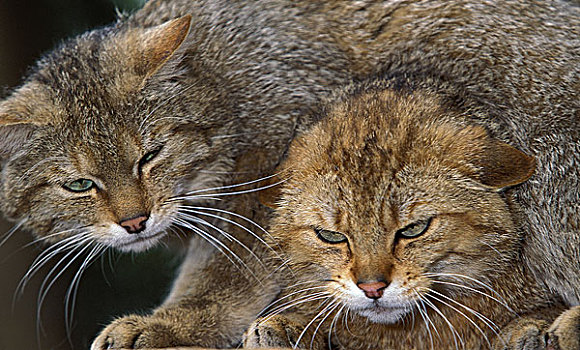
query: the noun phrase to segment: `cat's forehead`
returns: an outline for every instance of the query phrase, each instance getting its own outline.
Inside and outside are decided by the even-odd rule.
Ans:
[[[461,136],[462,126],[448,121],[449,111],[444,110],[437,102],[428,96],[418,96],[390,92],[386,94],[372,93],[336,106],[326,118],[292,145],[286,166],[291,172],[296,196],[302,198],[302,204],[308,203],[329,221],[338,221],[342,210],[360,217],[403,218],[429,211],[434,205],[447,211],[462,205],[458,200],[442,201],[438,193],[445,193],[450,198],[466,198],[468,190],[455,180],[463,177],[456,167],[457,150],[462,151],[463,147],[451,147]],[[482,132],[475,128],[473,134]]]

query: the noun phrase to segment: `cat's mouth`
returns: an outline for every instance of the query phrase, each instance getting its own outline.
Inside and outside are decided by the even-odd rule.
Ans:
[[[136,235],[131,241],[127,242],[122,242],[114,247],[125,252],[137,252],[146,250],[152,247],[157,244],[157,243],[162,237],[166,235],[166,231],[160,231],[147,236],[143,235]]]
[[[124,252],[139,252],[144,251],[156,245],[162,237],[164,237],[167,233],[167,229],[170,225],[171,222],[153,214],[147,222],[148,226],[144,231],[137,233],[129,233],[118,225],[114,224],[110,226],[108,236],[109,236],[108,243],[112,247]]]
[[[366,308],[355,310],[359,315],[368,319],[372,322],[378,323],[389,324],[397,323],[403,319],[403,317],[411,311],[410,307],[406,305],[388,306],[383,305],[377,301],[375,301],[372,306]]]

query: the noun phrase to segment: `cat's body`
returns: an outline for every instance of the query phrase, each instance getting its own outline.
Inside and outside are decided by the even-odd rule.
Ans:
[[[238,343],[243,330],[279,290],[268,266],[264,268],[238,244],[224,239],[219,230],[230,231],[262,257],[267,249],[243,229],[209,215],[224,214],[211,209],[233,210],[264,225],[269,213],[247,197],[226,197],[220,202],[201,196],[215,191],[198,192],[186,198],[176,198],[192,191],[252,180],[272,171],[295,133],[310,122],[302,119],[335,87],[384,69],[415,74],[431,72],[461,86],[491,113],[527,127],[528,120],[565,118],[578,112],[578,8],[567,2],[504,2],[499,8],[494,1],[369,1],[355,2],[271,1],[150,1],[144,8],[119,23],[75,38],[46,56],[21,88],[0,104],[2,174],[0,200],[4,214],[43,238],[69,248],[93,241],[126,250],[142,250],[156,243],[170,225],[188,226],[193,213],[218,229],[201,223],[205,230],[222,237],[223,244],[236,251],[265,285],[260,285],[248,272],[240,273],[229,259],[198,242],[194,243],[169,298],[152,316],[129,316],[113,322],[97,340],[94,347],[144,347],[178,345],[226,346]],[[529,255],[539,277],[573,304],[580,299],[569,285],[579,278],[558,279],[559,270],[539,263],[540,242],[530,241]],[[548,210],[522,197],[522,206],[536,218]],[[565,243],[553,258],[570,261],[569,252],[578,248],[572,243]],[[560,124],[554,122],[529,135],[547,135]],[[562,207],[573,202],[568,193],[555,199]],[[564,187],[575,186],[575,177],[554,181]],[[560,221],[553,221],[544,233],[559,230]],[[516,144],[526,151],[526,137],[518,136]],[[184,207],[200,201],[209,210]],[[557,246],[561,238],[550,234],[548,238]],[[244,221],[244,225],[259,235],[260,230]],[[549,146],[548,142],[540,142],[536,149]],[[568,143],[559,152],[569,154]],[[564,158],[555,162],[569,164]]]
[[[279,173],[284,182],[275,198],[276,216],[270,231],[293,273],[284,294],[247,333],[245,346],[296,346],[306,349],[451,349],[544,349],[548,338],[555,347],[557,340],[548,330],[550,324],[565,307],[563,301],[552,297],[525,265],[523,241],[537,232],[527,231],[526,218],[518,204],[522,193],[530,190],[525,184],[534,172],[536,160],[490,135],[509,135],[509,128],[500,117],[491,116],[459,89],[436,78],[415,76],[411,79],[396,77],[350,87],[329,104],[318,125],[295,140]],[[575,343],[580,336],[575,330],[580,321],[577,317],[564,331]]]

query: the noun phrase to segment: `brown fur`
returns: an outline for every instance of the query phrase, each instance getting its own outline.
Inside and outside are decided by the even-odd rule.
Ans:
[[[170,225],[176,225],[177,211],[192,204],[237,211],[264,225],[269,213],[249,197],[237,196],[217,203],[199,198],[164,202],[187,192],[252,180],[269,173],[278,164],[295,134],[311,125],[307,117],[334,88],[384,69],[394,74],[422,75],[431,74],[469,93],[475,106],[485,106],[489,115],[511,127],[494,134],[537,158],[540,177],[519,198],[529,224],[525,230],[539,233],[527,240],[528,263],[541,281],[571,304],[578,303],[578,271],[572,268],[579,246],[563,234],[578,226],[574,204],[579,195],[562,189],[579,188],[573,140],[578,140],[574,123],[562,124],[578,115],[578,7],[565,1],[504,1],[501,6],[487,0],[439,1],[320,1],[152,0],[140,10],[114,24],[71,39],[43,57],[24,83],[0,104],[0,156],[2,160],[0,203],[4,215],[60,248],[72,234],[86,235],[87,241],[77,241],[79,250],[90,242],[131,250],[145,249],[157,242]],[[246,272],[240,273],[228,259],[199,238],[195,239],[171,294],[149,317],[130,315],[113,322],[96,341],[93,348],[167,346],[171,345],[230,346],[239,343],[243,330],[280,290],[267,265],[265,269],[242,247],[226,239],[214,228],[203,226],[242,258],[264,286]],[[149,209],[159,224],[136,240],[117,224]],[[205,215],[211,225],[236,235],[261,258],[267,249],[244,230]],[[97,180],[99,187],[84,195],[67,192],[62,186],[81,178]],[[140,159],[161,146],[161,152],[139,170]],[[259,235],[261,230],[244,223]],[[565,194],[553,198],[545,193]]]
[[[292,299],[297,303],[289,315],[265,316],[247,332],[246,346],[291,346],[300,339],[299,348],[327,349],[327,337],[335,349],[445,349],[457,347],[467,349],[492,348],[524,349],[519,343],[536,341],[538,346],[525,349],[543,349],[543,332],[563,307],[558,301],[551,298],[526,268],[521,257],[523,233],[516,220],[518,213],[511,188],[529,179],[535,166],[534,159],[506,144],[493,139],[483,126],[477,124],[486,118],[476,110],[460,111],[434,89],[412,88],[402,78],[361,85],[350,98],[347,93],[329,105],[328,113],[318,125],[293,142],[280,174],[287,181],[281,186],[274,223],[271,232],[294,274],[286,294],[272,309],[275,315],[285,308],[275,309]],[[355,284],[381,281],[388,285],[379,301],[384,309],[375,306]],[[413,223],[431,217],[427,231],[415,238],[405,238],[396,232]],[[514,334],[523,328],[506,329],[499,340],[495,334],[519,316],[518,325],[532,321],[541,331],[536,334]],[[329,244],[316,235],[320,229],[338,232],[348,238],[346,242]],[[318,301],[307,301],[312,296]]]

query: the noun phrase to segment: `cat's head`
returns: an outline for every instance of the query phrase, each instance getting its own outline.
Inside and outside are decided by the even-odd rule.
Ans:
[[[510,262],[517,253],[519,237],[504,189],[527,181],[535,169],[534,159],[506,144],[491,138],[483,127],[470,125],[463,114],[442,107],[438,99],[428,92],[398,92],[387,89],[362,93],[335,104],[326,117],[317,126],[294,141],[279,176],[286,179],[274,204],[277,214],[271,233],[289,260],[288,264],[304,284],[297,284],[319,299],[334,297],[357,314],[377,323],[395,323],[419,306],[427,294],[448,303],[444,296],[470,295],[511,268]]]
[[[68,41],[43,58],[22,86],[0,104],[0,116],[1,208],[6,216],[48,241],[95,242],[125,250],[143,250],[154,244],[165,232],[177,215],[178,204],[184,202],[175,197],[205,186],[220,177],[211,172],[224,164],[222,140],[211,138],[217,132],[228,132],[225,121],[205,116],[215,97],[195,84],[183,84],[186,52],[182,45],[189,32],[191,17],[186,16],[155,27],[137,28],[121,24],[87,33]]]

